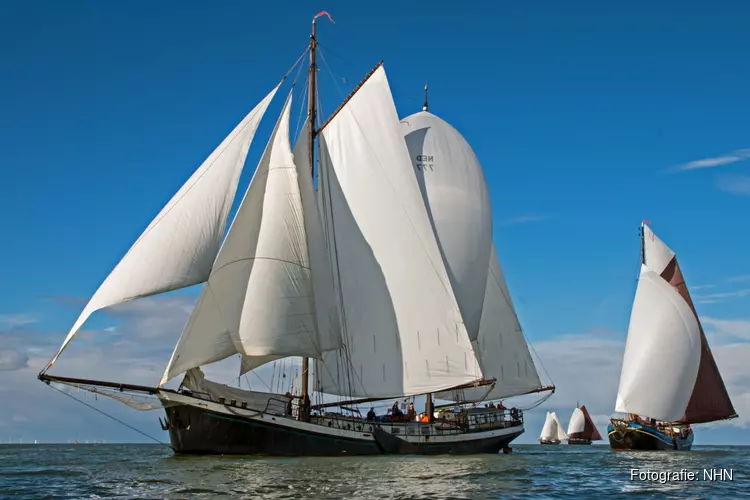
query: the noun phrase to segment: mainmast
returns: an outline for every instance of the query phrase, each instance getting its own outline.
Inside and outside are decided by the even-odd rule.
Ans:
[[[309,74],[308,111],[308,121],[309,125],[308,144],[309,160],[311,175],[314,179],[315,146],[314,142],[316,134],[315,128],[317,111],[316,108],[316,75],[317,71],[316,62],[316,18],[324,13],[325,11],[318,14],[313,18],[310,39],[309,49],[310,53]],[[309,393],[309,357],[302,357],[301,382],[301,406],[300,419],[306,421],[309,417],[310,402]]]

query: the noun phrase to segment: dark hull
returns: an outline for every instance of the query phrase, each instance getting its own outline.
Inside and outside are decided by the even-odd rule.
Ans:
[[[570,445],[591,445],[592,443],[593,442],[589,439],[579,438],[569,438],[568,443]]]
[[[690,450],[693,442],[693,432],[690,428],[684,437],[679,436],[671,437],[661,432],[654,428],[634,423],[629,423],[626,425],[609,425],[607,431],[610,445],[613,450],[631,450],[646,451],[669,450]]]
[[[190,405],[166,407],[170,438],[175,454],[223,454],[246,455],[301,456],[332,456],[398,454],[455,454],[498,453],[523,432],[522,428],[511,433],[473,440],[470,433],[465,434],[467,440],[456,440],[449,442],[426,442],[412,443],[372,426],[373,431],[369,432],[370,424],[361,432],[362,439],[340,437],[324,432],[317,432],[308,429],[302,430],[285,425],[286,418],[267,415],[263,421],[220,413]]]

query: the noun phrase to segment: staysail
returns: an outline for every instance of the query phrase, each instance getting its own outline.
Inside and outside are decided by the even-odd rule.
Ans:
[[[631,316],[615,411],[635,414],[663,421],[685,421],[691,423],[707,422],[735,416],[735,412],[712,355],[680,271],[675,254],[644,223],[643,230],[643,262]]]
[[[585,406],[575,408],[570,420],[568,428],[568,435],[569,439],[587,439],[593,441],[601,440],[602,438],[588,412]]]
[[[380,65],[324,127],[320,136],[320,184],[325,232],[332,252],[336,279],[343,309],[342,321],[346,348],[324,354],[323,362],[316,364],[316,389],[322,392],[351,397],[390,397],[428,393],[481,379],[481,374],[449,279],[409,157],[384,69]]]
[[[487,277],[487,268],[484,263],[489,262],[492,239],[492,214],[489,195],[482,167],[470,145],[458,131],[442,119],[425,110],[401,120],[401,125],[411,160],[427,210],[469,337],[473,341],[479,337]]]
[[[491,247],[483,310],[478,339],[473,343],[484,377],[496,381],[489,391],[487,387],[480,387],[437,393],[436,397],[443,400],[472,402],[499,399],[528,393],[542,386],[538,372],[532,358],[521,327],[501,268],[494,242]]]
[[[325,277],[330,269],[322,249],[321,232],[305,218],[317,218],[317,210],[312,206],[306,215],[303,199],[309,200],[313,195],[309,175],[299,175],[289,144],[290,93],[265,151],[259,163],[214,265],[207,283],[179,340],[163,378],[161,384],[189,369],[220,360],[236,353],[264,361],[286,356],[320,357],[323,349],[337,348],[341,343],[339,331],[330,320],[332,312],[328,310],[318,318],[316,311],[315,292],[321,292],[320,305],[330,304],[331,298],[322,296],[324,292],[333,293],[321,287],[314,291],[313,275]],[[253,368],[253,360],[243,359],[243,371]],[[318,319],[323,320],[324,330],[320,331]],[[311,248],[315,249],[312,253],[318,260],[311,260]]]
[[[93,295],[74,324],[59,350],[44,370],[49,369],[91,314],[100,309],[128,301],[194,285],[207,280],[224,234],[225,226],[235,195],[239,178],[258,125],[277,90],[277,85],[235,128],[209,156],[152,221]]]

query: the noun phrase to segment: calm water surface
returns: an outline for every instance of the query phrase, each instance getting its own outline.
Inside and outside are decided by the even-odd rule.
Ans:
[[[331,458],[176,457],[167,449],[158,445],[0,445],[0,498],[25,499],[58,498],[226,498],[313,499],[455,498],[478,499],[509,498],[614,498],[634,495],[641,498],[750,498],[750,447],[698,447],[692,452],[613,452],[606,446],[580,447],[567,446],[551,447],[517,445],[512,455],[495,455],[420,457],[406,456]],[[660,472],[678,472],[682,469],[698,472],[699,480],[666,482],[629,480],[632,468]],[[732,469],[733,480],[703,480],[703,469]]]

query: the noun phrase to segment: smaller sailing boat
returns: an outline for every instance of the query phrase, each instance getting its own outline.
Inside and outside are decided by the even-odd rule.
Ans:
[[[591,445],[592,441],[600,441],[602,438],[585,406],[578,406],[578,404],[571,417],[568,428],[568,445]]]
[[[640,274],[633,304],[616,403],[615,411],[628,414],[627,419],[612,418],[608,430],[610,445],[614,450],[687,450],[691,448],[694,436],[691,424],[710,422],[737,417],[700,323],[674,252],[657,237],[644,221],[641,227],[641,261]]]
[[[568,439],[568,438],[555,412],[547,412],[545,423],[539,438],[540,444],[555,445],[559,445],[561,441]]]

